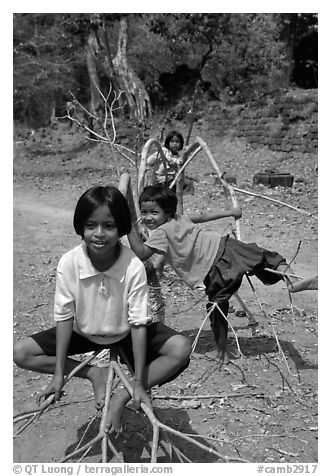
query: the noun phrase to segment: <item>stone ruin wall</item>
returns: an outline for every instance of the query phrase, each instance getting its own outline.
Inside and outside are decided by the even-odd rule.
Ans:
[[[244,139],[253,147],[267,147],[272,150],[282,152],[292,156],[304,154],[317,154],[318,150],[318,97],[317,90],[292,90],[283,92],[273,96],[265,96],[249,104],[237,106],[231,109],[214,106],[211,111],[211,115],[220,128],[220,132]]]

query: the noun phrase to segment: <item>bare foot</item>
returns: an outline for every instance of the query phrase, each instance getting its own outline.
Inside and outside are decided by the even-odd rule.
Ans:
[[[215,349],[215,350],[205,353],[206,357],[210,359],[215,360],[220,362],[220,369],[223,365],[227,365],[230,363],[231,359],[233,359],[237,358],[232,352],[226,349],[221,349],[219,350]]]
[[[93,386],[95,401],[95,409],[99,410],[104,407],[105,399],[105,392],[107,377],[107,368],[91,367],[88,377],[91,382]]]
[[[220,364],[220,368],[224,365],[228,365],[230,362],[230,355],[228,351],[226,349],[219,354]],[[232,354],[231,355],[232,357]]]
[[[109,410],[106,416],[104,427],[105,433],[114,434],[117,436],[122,430],[122,417],[124,409],[126,404],[129,399],[127,392],[120,392],[112,396],[110,401]]]
[[[301,280],[294,283],[288,283],[288,288],[291,293],[294,293],[307,290],[318,290],[318,278],[316,275],[315,277]]]

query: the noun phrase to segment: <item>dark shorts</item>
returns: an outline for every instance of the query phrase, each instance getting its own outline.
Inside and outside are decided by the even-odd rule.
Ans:
[[[206,293],[211,300],[228,300],[239,288],[245,273],[258,277],[264,284],[269,285],[274,284],[283,278],[281,276],[265,271],[265,268],[276,269],[280,263],[286,264],[285,260],[281,255],[276,252],[270,251],[260,247],[255,243],[244,243],[229,236],[222,237],[218,253],[211,268],[204,281],[206,288]]]
[[[229,236],[224,236],[221,240],[219,249],[213,264],[204,281],[206,287],[205,291],[210,301],[216,301],[226,316],[228,312],[228,302],[232,295],[238,291],[245,273],[257,276],[265,285],[272,285],[282,279],[281,276],[268,272],[264,268],[276,269],[282,263],[286,264],[285,260],[281,255],[276,252],[270,251],[260,247],[255,243],[244,243]],[[207,309],[212,305],[209,301]]]
[[[164,324],[157,322],[146,327],[147,331],[147,342],[146,365],[157,359],[162,354],[161,349],[166,342],[173,336],[179,335],[179,333]],[[106,344],[97,344],[93,342],[73,331],[67,354],[69,356],[81,354],[97,350],[108,349],[114,344],[104,345]],[[56,356],[56,326],[30,336],[41,348],[46,355],[51,356]],[[131,366],[134,370],[134,359],[132,347],[131,334],[129,334],[120,341],[116,342],[116,345],[121,347]],[[162,384],[173,380],[189,366],[189,360],[185,365],[166,381],[162,382]]]

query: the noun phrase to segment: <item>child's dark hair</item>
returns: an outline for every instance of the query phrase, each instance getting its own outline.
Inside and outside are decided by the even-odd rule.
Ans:
[[[177,137],[180,142],[180,150],[183,149],[184,145],[184,140],[183,135],[179,132],[175,130],[169,132],[165,139],[164,146],[168,149],[169,149],[169,145],[171,141],[174,137]]]
[[[139,198],[139,206],[141,207],[142,202],[152,201],[156,202],[159,206],[164,212],[169,214],[172,219],[176,213],[178,201],[176,193],[168,187],[163,184],[156,184],[145,187]]]
[[[87,190],[79,199],[76,206],[74,214],[73,223],[76,233],[83,238],[84,234],[84,229],[87,221],[94,211],[100,206],[107,205],[115,221],[120,238],[121,237],[129,233],[132,225],[131,216],[128,204],[125,198],[119,190],[110,185],[108,186],[95,186]]]

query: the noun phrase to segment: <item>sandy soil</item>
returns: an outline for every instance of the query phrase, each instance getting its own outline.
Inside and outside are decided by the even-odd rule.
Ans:
[[[237,357],[221,369],[213,356],[213,338],[207,322],[203,328],[189,367],[179,379],[153,391],[154,405],[162,422],[184,433],[200,436],[199,441],[228,457],[240,457],[255,462],[314,462],[318,460],[317,445],[317,292],[305,292],[293,296],[293,315],[286,287],[282,282],[267,288],[254,278],[253,283],[268,317],[263,315],[247,282],[243,283],[239,295],[258,323],[256,327],[251,327],[238,301],[232,298],[230,346]],[[88,147],[80,135],[59,125],[48,131],[37,131],[32,138],[17,140],[14,172],[14,339],[19,339],[51,325],[56,266],[61,255],[79,242],[71,223],[75,203],[84,190],[96,183],[117,182],[114,169],[109,164],[108,151],[99,147]],[[278,199],[311,213],[317,213],[317,191],[316,156],[291,158],[265,150],[252,150],[243,143],[223,137],[206,125],[201,125],[196,131],[210,146],[221,168],[236,176],[238,187]],[[96,417],[91,386],[85,381],[75,379],[65,387],[65,394],[61,401],[15,438],[13,461],[18,462],[58,462],[79,444],[83,444],[97,434],[100,420]],[[292,267],[303,276],[317,274],[317,223],[315,219],[262,199],[240,195],[244,211],[241,226],[242,239],[279,251],[290,261],[301,245]],[[205,296],[191,292],[170,269],[166,268],[162,288],[166,303],[166,323],[181,331],[193,341],[205,316]],[[187,172],[195,181],[195,195],[185,197],[185,212],[213,210],[226,205],[223,195],[205,156],[199,155]],[[126,462],[149,462],[152,432],[142,417],[127,409],[124,415],[125,431],[114,443]],[[49,377],[20,369],[14,365],[14,413],[33,405],[35,393],[47,384]],[[295,175],[295,183],[292,189],[252,187],[252,176],[269,165]],[[176,443],[193,462],[221,462],[216,457],[177,438]],[[101,462],[100,445],[96,445],[84,459],[89,462]],[[202,225],[223,232],[229,222],[225,220]],[[159,449],[159,462],[169,462],[168,448],[164,446]],[[122,158],[121,170],[129,170],[129,164]],[[184,395],[192,396],[192,400],[173,399]]]

